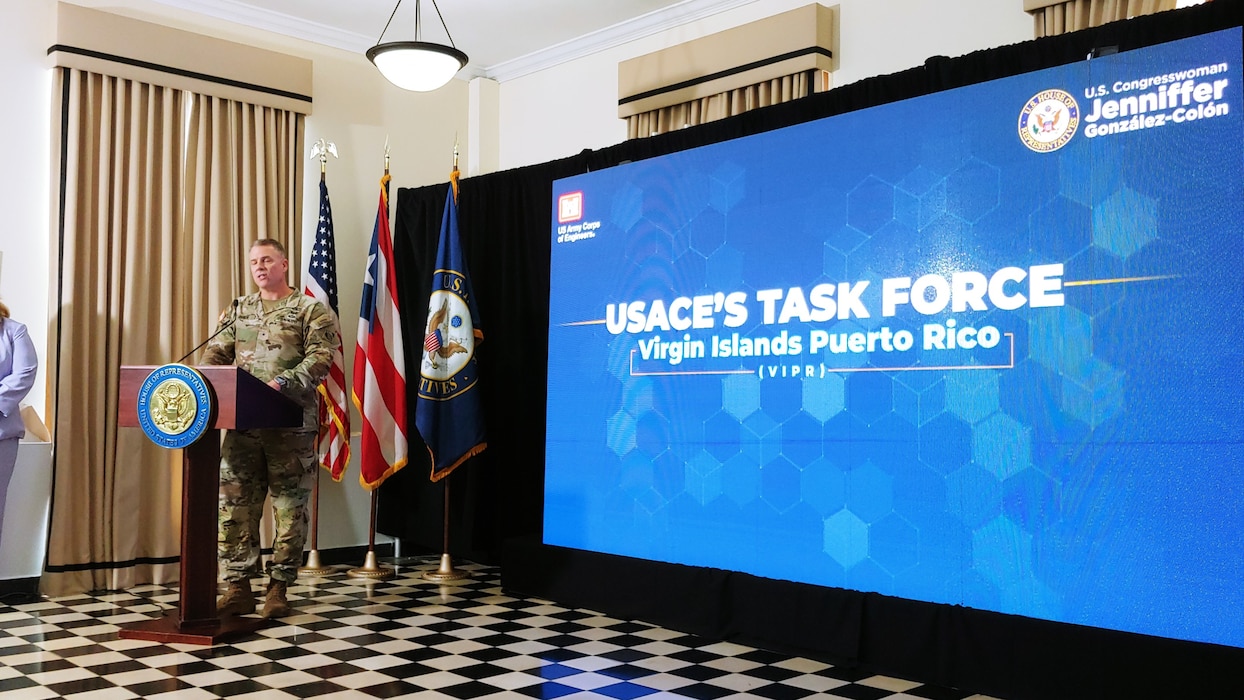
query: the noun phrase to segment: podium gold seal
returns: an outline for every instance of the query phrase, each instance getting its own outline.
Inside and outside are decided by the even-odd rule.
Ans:
[[[175,363],[159,367],[147,377],[139,388],[137,404],[139,424],[148,438],[158,445],[169,449],[183,448],[198,440],[208,429],[213,408],[213,397],[205,378],[191,367]]]
[[[156,386],[148,407],[152,423],[161,431],[170,435],[176,435],[185,431],[193,422],[197,413],[197,401],[190,387],[179,378],[169,378]]]

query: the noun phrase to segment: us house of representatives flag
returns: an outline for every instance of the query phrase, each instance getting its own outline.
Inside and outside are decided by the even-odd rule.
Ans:
[[[483,338],[476,305],[460,245],[457,211],[455,177],[448,192],[439,238],[436,266],[433,276],[426,323],[416,405],[416,426],[428,448],[432,462],[431,481],[438,481],[449,474],[466,460],[486,448],[485,433],[478,382],[479,378],[476,349]]]

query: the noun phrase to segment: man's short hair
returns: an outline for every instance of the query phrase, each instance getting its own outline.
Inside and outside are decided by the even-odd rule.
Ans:
[[[281,253],[282,257],[289,258],[285,247],[279,240],[268,238],[264,239],[259,239],[252,243],[251,248],[266,246],[274,248]]]

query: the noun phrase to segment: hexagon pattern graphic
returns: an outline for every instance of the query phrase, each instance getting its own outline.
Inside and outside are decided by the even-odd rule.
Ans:
[[[751,414],[743,423],[741,435],[742,441],[741,445],[743,454],[753,459],[755,464],[762,465],[781,456],[783,430],[782,425],[770,417],[763,411],[758,411]]]
[[[762,492],[764,501],[778,513],[785,513],[795,506],[799,502],[801,474],[799,469],[787,459],[780,457],[762,466],[761,470]]]
[[[714,456],[706,451],[702,451],[686,463],[686,470],[684,479],[686,491],[701,505],[708,505],[722,494],[722,465]]]
[[[846,480],[847,509],[859,517],[862,521],[871,523],[881,519],[891,511],[893,492],[893,478],[874,464],[870,462],[847,473]]]
[[[726,461],[722,467],[722,490],[725,496],[739,506],[746,506],[759,498],[761,489],[761,472],[756,467],[755,459],[742,454],[738,454]]]
[[[891,512],[884,518],[869,526],[869,557],[890,574],[898,574],[916,565],[919,560],[919,534],[916,528],[900,516]]]
[[[1127,188],[1123,188],[1113,194],[1100,205],[1093,209],[1093,233],[1092,240],[1094,245],[1125,259],[1134,254],[1157,237],[1157,205],[1154,200]]]
[[[895,218],[912,229],[922,228],[944,213],[947,205],[946,180],[921,164],[911,171],[897,185],[895,195]]]
[[[978,527],[1001,513],[1002,485],[993,473],[978,465],[968,464],[958,469],[946,477],[948,511],[971,529]]]
[[[1005,413],[996,413],[983,421],[973,431],[973,454],[975,463],[983,467],[992,473],[1000,480],[1004,480],[1022,471],[1031,465],[1031,435],[1030,430]]]
[[[634,417],[624,410],[620,410],[608,419],[606,430],[606,441],[609,448],[620,457],[624,457],[636,447],[636,433],[635,429],[636,423]]]
[[[715,516],[728,513],[739,523],[764,522],[768,534],[787,522],[803,524],[809,568],[824,569],[849,587],[888,592],[916,580],[930,599],[1033,614],[1059,615],[1065,604],[1045,561],[1072,535],[1053,532],[1068,509],[1085,508],[1095,441],[1129,420],[1129,392],[1141,378],[1129,374],[1131,346],[1106,351],[1142,289],[1103,283],[1161,271],[1159,252],[1193,245],[1176,237],[1180,215],[1169,210],[1173,186],[1137,169],[1119,152],[1079,135],[1057,154],[1021,155],[1034,161],[1029,179],[1015,178],[1014,154],[994,156],[984,134],[971,133],[896,157],[883,168],[844,160],[813,183],[779,183],[743,158],[695,159],[683,171],[654,167],[618,187],[603,218],[631,241],[601,274],[620,277],[618,294],[636,300],[740,291],[753,301],[757,290],[789,285],[865,284],[878,295],[886,279],[979,270],[1063,263],[1065,306],[1008,310],[987,296],[984,310],[817,319],[817,327],[840,339],[882,328],[907,330],[919,341],[923,324],[993,325],[1014,336],[1014,356],[995,365],[983,348],[905,353],[819,351],[745,358],[729,369],[686,378],[710,404],[689,408],[668,378],[631,376],[634,338],[608,338],[608,379],[591,420],[605,425],[602,452],[618,477],[610,506],[632,518],[636,533],[662,533],[689,504]],[[754,317],[739,328],[724,328],[719,314],[708,334],[771,338],[783,330]],[[790,282],[764,266],[788,244]],[[1008,294],[1031,293],[1023,277],[1006,284]],[[1021,150],[1008,112],[1007,143]],[[771,194],[778,189],[798,192],[793,204]],[[799,376],[765,374],[768,369],[787,371],[803,362]],[[738,544],[763,548],[762,535]],[[682,184],[671,194],[670,177]]]
[[[1002,588],[1033,579],[1032,535],[1025,532],[1004,516],[998,516],[974,530],[972,535],[973,553],[973,568],[994,585]]]
[[[948,510],[970,529],[982,584],[1000,596],[1038,584],[1022,582],[1032,563],[1024,553],[1024,531],[1003,513],[1004,481],[1031,468],[1030,430],[1001,409],[998,371],[965,371],[941,373],[840,373],[767,384],[754,375],[728,375],[721,380],[722,409],[702,422],[702,449],[684,461],[676,485],[702,506],[723,497],[741,507],[759,501],[781,514],[804,502],[824,517],[824,553],[856,576],[884,581],[922,563],[919,530],[892,509],[894,478],[871,461],[843,470],[823,446],[795,436],[820,433],[816,428],[847,410],[866,426],[889,415],[913,425],[916,455],[932,478],[943,478]],[[993,164],[971,157],[946,173],[920,163],[893,185],[873,176],[860,181],[846,194],[842,220],[825,213],[824,274],[833,281],[855,276],[880,286],[880,279],[867,270],[852,269],[851,256],[864,255],[875,266],[878,253],[892,249],[886,270],[918,275],[926,270],[906,270],[904,261],[927,240],[958,239],[998,207],[1001,196],[1000,174]],[[1062,377],[1065,409],[1094,428],[1120,411],[1122,376],[1092,356],[1092,320],[1077,309],[1066,307],[1032,315],[1028,333],[1030,355],[1048,367],[1079,367],[1075,375]],[[744,169],[727,162],[705,179],[703,208],[670,243],[673,252],[683,239],[689,255],[702,256],[705,288],[719,288],[740,277],[746,256],[728,242],[730,212],[743,198],[748,185]],[[666,454],[669,426],[656,410],[649,382],[633,379],[624,391],[625,409],[608,419],[608,447],[624,459],[625,483],[642,501],[640,512],[656,512],[677,493],[662,493],[656,471],[635,466],[638,461]],[[1099,200],[1091,212],[1094,221],[1092,245],[1124,258],[1154,239],[1156,225],[1131,228],[1103,225],[1123,208],[1142,212],[1142,220],[1155,221],[1156,204],[1126,188]],[[1035,236],[1064,219],[1089,220],[1088,198],[1070,191],[1041,208],[1029,221]],[[624,190],[614,207],[613,220],[629,229],[645,216],[643,190]],[[881,326],[883,318],[835,322],[830,331],[846,334]],[[868,355],[834,356],[826,351],[824,359],[848,370],[868,363]],[[785,405],[778,397],[793,390],[795,402],[774,416],[760,407]],[[1054,256],[1071,256],[1084,248],[1049,250]]]
[[[843,567],[849,569],[863,561],[868,555],[868,526],[859,517],[847,510],[841,510],[824,521],[824,551]]]
[[[946,185],[946,208],[965,220],[971,222],[977,221],[998,206],[1000,193],[1000,175],[997,167],[973,157],[949,175]]]
[[[847,195],[848,204],[847,217],[850,226],[865,234],[872,234],[894,218],[894,189],[892,185],[870,176]]]
[[[1126,375],[1108,364],[1094,357],[1085,362],[1080,372],[1063,378],[1061,407],[1071,415],[1095,429],[1124,411]]]
[[[945,393],[944,404],[946,409],[971,424],[976,424],[999,409],[999,384],[997,372],[989,370],[967,371],[948,374],[944,384]]]
[[[1029,227],[1030,239],[1039,257],[1051,260],[1067,260],[1091,245],[1091,213],[1089,208],[1065,197],[1058,197],[1044,204],[1029,217]]]
[[[743,199],[746,186],[746,169],[734,163],[725,163],[712,173],[709,200],[711,207],[722,214],[726,214]]]
[[[643,199],[643,192],[637,187],[633,185],[627,185],[623,191],[615,198],[611,213],[611,220],[620,230],[629,231],[640,219],[642,215]]]
[[[741,423],[760,408],[760,380],[752,375],[731,375],[722,380],[723,388],[723,409]]]
[[[842,509],[845,505],[846,483],[845,474],[827,458],[821,458],[814,461],[802,470],[800,477],[801,500],[810,505],[821,515],[827,516]]]
[[[741,428],[737,419],[725,412],[717,412],[705,421],[703,427],[703,443],[705,451],[719,461],[724,461],[739,453],[741,441]]]

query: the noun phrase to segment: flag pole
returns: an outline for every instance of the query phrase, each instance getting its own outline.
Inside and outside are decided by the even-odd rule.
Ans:
[[[371,493],[371,502],[369,522],[369,528],[368,549],[363,566],[358,568],[350,569],[347,573],[350,578],[377,580],[386,580],[394,577],[395,573],[392,568],[378,565],[375,550],[376,519],[378,498],[378,489],[373,489]]]
[[[443,510],[443,547],[438,569],[434,571],[427,571],[421,576],[426,580],[437,582],[442,582],[469,579],[470,573],[453,567],[452,557],[449,552],[450,546],[450,474],[446,474],[443,480],[444,505]],[[453,190],[454,200],[457,201],[459,168],[459,149],[456,136],[453,153],[453,168],[451,175],[450,185]]]
[[[320,488],[319,468],[317,464],[315,471],[315,475],[311,497],[310,549],[307,556],[307,563],[298,569],[299,576],[320,577],[332,573],[332,567],[324,566],[321,562],[317,546],[319,496]]]
[[[321,562],[318,550],[318,516],[320,485],[320,464],[316,465],[311,498],[310,527],[310,548],[307,554],[307,561],[305,565],[300,567],[297,572],[299,576],[320,577],[332,573],[332,567],[324,566]],[[320,182],[324,184],[326,177],[326,168],[327,158],[330,152],[337,158],[335,144],[329,143],[322,137],[317,143],[312,146],[310,157],[314,159],[318,157],[320,164]],[[321,403],[321,411],[325,410],[322,404],[326,399],[321,395],[318,399]]]
[[[427,571],[421,576],[426,580],[437,582],[445,582],[466,579],[470,579],[470,572],[454,568],[451,556],[449,552],[450,526],[450,493],[449,484],[451,475],[447,475],[443,480],[444,490],[443,546],[443,550],[438,569],[434,571]]]
[[[363,566],[358,568],[350,569],[346,574],[351,578],[375,580],[386,580],[394,577],[395,573],[392,568],[379,566],[375,554],[375,539],[379,484],[372,490],[370,505],[368,543],[368,549]],[[384,175],[388,176],[390,172],[390,150],[388,140],[386,136],[384,159]],[[393,331],[400,333],[400,328]]]

